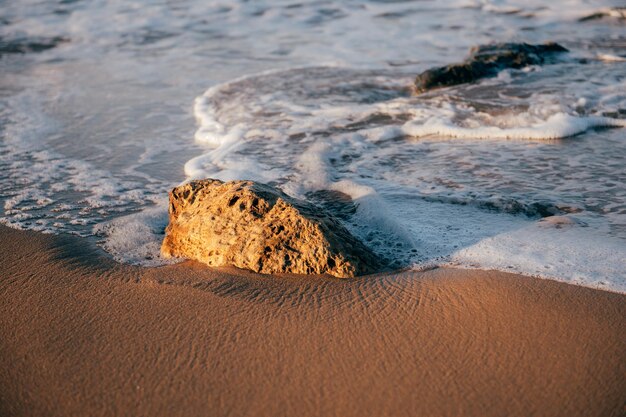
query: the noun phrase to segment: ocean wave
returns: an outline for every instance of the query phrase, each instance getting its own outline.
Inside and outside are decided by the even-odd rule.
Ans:
[[[537,219],[564,216],[568,219],[568,234],[582,233],[596,218],[618,212],[626,208],[626,193],[615,192],[619,180],[619,162],[607,154],[619,141],[603,148],[600,131],[585,134],[580,146],[563,147],[566,142],[553,141],[606,127],[624,127],[626,120],[601,116],[604,111],[623,107],[625,99],[608,90],[616,82],[612,77],[596,78],[573,88],[567,78],[572,68],[583,73],[597,71],[597,67],[570,61],[563,68],[508,70],[493,79],[476,84],[442,89],[416,97],[406,93],[413,76],[401,71],[365,71],[333,67],[298,68],[254,75],[210,88],[196,100],[195,111],[199,126],[195,140],[207,147],[207,152],[188,161],[184,168],[189,178],[249,179],[277,185],[289,194],[311,200],[341,219],[347,228],[381,256],[394,260],[397,267],[455,262],[470,265],[469,257],[480,258],[491,249],[479,243],[489,237],[515,235],[515,230],[535,227]],[[512,267],[518,272],[528,272],[541,262],[528,251],[529,263]],[[595,197],[601,193],[611,193],[615,200],[604,205]],[[537,231],[547,243],[554,230],[543,226]],[[611,236],[609,252],[617,245]],[[496,267],[511,271],[507,264]]]
[[[556,139],[574,136],[593,128],[626,127],[626,120],[595,116],[576,116],[565,113],[557,113],[552,115],[546,120],[529,126],[505,128],[496,126],[464,127],[453,124],[449,119],[431,118],[424,123],[412,121],[403,125],[402,132],[407,135],[418,137],[436,135],[470,139],[500,138],[507,139]]]

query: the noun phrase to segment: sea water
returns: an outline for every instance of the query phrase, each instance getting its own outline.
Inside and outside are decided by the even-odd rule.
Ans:
[[[626,287],[626,25],[619,12],[602,19],[579,21],[583,17],[621,2],[563,1],[341,1],[54,1],[0,1],[0,212],[3,225],[49,233],[68,233],[95,240],[117,260],[147,266],[162,265],[159,248],[167,218],[167,190],[193,178],[248,179],[274,184],[292,196],[311,200],[338,216],[347,228],[396,268],[420,268],[443,265],[510,271],[624,292]],[[503,71],[496,77],[466,85],[434,90],[416,97],[409,89],[416,74],[426,69],[463,60],[473,45],[504,41],[538,43],[554,40],[571,50],[555,64]]]

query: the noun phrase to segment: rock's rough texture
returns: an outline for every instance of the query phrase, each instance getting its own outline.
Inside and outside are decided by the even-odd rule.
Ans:
[[[267,185],[246,181],[223,182],[218,180],[207,179],[189,182],[170,191],[169,222],[161,250],[164,257],[181,257],[197,260],[212,266],[234,266],[262,273],[328,274],[338,277],[349,277],[376,272],[381,269],[382,263],[372,252],[346,230],[338,221],[324,213],[317,206],[291,198],[280,191]]]
[[[537,45],[522,43],[498,43],[500,44],[484,45],[472,48],[470,55],[464,62],[430,69],[418,75],[415,81],[415,88],[417,93],[422,93],[435,88],[473,82],[482,78],[496,76],[499,71],[509,68],[519,69],[529,65],[537,65],[546,63],[558,53],[567,52],[567,49],[556,43],[549,43]]]

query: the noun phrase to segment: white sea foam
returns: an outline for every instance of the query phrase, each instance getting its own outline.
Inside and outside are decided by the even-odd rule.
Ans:
[[[576,116],[564,113],[557,113],[552,115],[545,121],[527,126],[503,128],[497,126],[463,127],[456,125],[446,119],[432,118],[423,123],[411,121],[405,124],[402,130],[404,134],[418,137],[422,136],[435,135],[472,139],[498,138],[511,139],[556,139],[574,136],[596,127],[626,127],[626,120],[622,120],[605,117],[586,117]]]
[[[560,228],[552,227],[548,230],[539,222],[534,222],[525,227],[484,239],[475,244],[460,250],[452,255],[452,263],[463,266],[470,266],[516,272],[576,284],[622,292],[626,292],[626,255],[624,240],[607,237],[591,227],[580,228],[573,224]]]
[[[603,61],[608,62],[625,62],[626,58],[621,56],[611,54],[607,54],[601,53],[597,55],[597,58]]]
[[[167,206],[167,200],[161,200],[154,206],[137,213],[121,217],[96,225],[93,232],[105,239],[101,246],[118,261],[143,266],[157,266],[178,262],[174,259],[161,257],[160,249],[168,219]]]
[[[11,227],[33,229],[50,233],[64,231],[83,236],[91,236],[93,225],[119,214],[147,205],[152,205],[154,200],[160,198],[162,185],[153,182],[143,183],[131,178],[117,177],[107,170],[96,168],[88,162],[69,158],[54,150],[40,149],[42,137],[54,137],[62,128],[59,121],[46,116],[41,108],[39,96],[27,92],[13,96],[9,101],[10,110],[8,115],[11,119],[19,121],[5,126],[0,152],[0,165],[6,174],[0,177],[3,201],[4,215],[0,222]],[[73,199],[73,204],[66,203],[67,199]]]
[[[561,153],[551,144],[538,153],[535,142],[574,136],[598,127],[626,127],[624,120],[597,115],[603,107],[588,84],[563,96],[539,89],[528,94],[534,83],[525,88],[515,73],[468,88],[462,87],[426,97],[409,97],[400,87],[379,99],[371,91],[407,78],[386,73],[361,72],[339,68],[302,68],[253,76],[208,89],[195,107],[200,141],[208,134],[212,138],[208,152],[187,162],[186,172],[190,177],[245,178],[278,184],[290,195],[315,199],[315,191],[330,190],[349,197],[356,209],[345,225],[382,257],[396,261],[395,265],[426,265],[451,263],[465,267],[477,266],[536,275],[623,291],[623,259],[617,255],[625,237],[620,235],[621,215],[613,215],[614,224],[606,223],[610,216],[594,222],[597,237],[587,239],[589,216],[597,218],[599,212],[586,212],[585,206],[598,203],[592,196],[601,191],[593,178],[600,178],[600,172],[580,173],[594,156],[562,155],[570,167],[560,172],[543,164]],[[546,228],[536,217],[577,211],[580,221],[565,217],[568,230]],[[496,102],[504,99],[512,106],[484,108],[483,101],[472,98],[488,87]],[[604,214],[617,213],[626,207],[626,193],[607,190],[621,202],[603,207]],[[612,188],[619,177],[616,160],[607,164],[613,178],[602,179]],[[524,190],[537,174],[559,191],[547,194],[541,181]],[[562,199],[562,192],[579,189],[581,199]],[[583,242],[594,241],[594,251],[584,251],[585,244],[566,243],[566,239]],[[550,256],[540,255],[552,244],[563,248]],[[507,188],[518,182],[524,185],[507,197]],[[510,162],[521,161],[529,167],[526,173]],[[299,83],[301,88],[294,92],[280,86]],[[585,139],[585,146],[601,149],[603,145]],[[618,107],[625,103],[619,95],[610,104]],[[516,262],[505,262],[511,253],[517,253]],[[505,142],[500,139],[518,139],[518,145]],[[596,263],[602,255],[613,262]],[[457,137],[454,142],[442,140],[444,136]],[[354,103],[346,102],[345,94],[354,98]],[[528,77],[540,77],[530,71]],[[414,137],[426,138],[416,143]]]

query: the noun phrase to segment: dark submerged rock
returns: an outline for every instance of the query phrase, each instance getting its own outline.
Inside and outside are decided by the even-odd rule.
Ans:
[[[626,21],[626,7],[614,7],[616,8],[603,9],[589,15],[583,17],[578,20],[580,22],[584,22],[604,19],[607,18],[614,18],[620,21]]]
[[[510,68],[517,69],[532,65],[538,65],[550,62],[558,54],[569,51],[558,43],[549,43],[537,45],[522,43],[500,43],[489,45],[483,45],[472,48],[470,55],[464,62],[430,69],[425,71],[417,76],[415,82],[416,93],[422,93],[435,88],[450,86],[473,82],[483,78],[496,76],[500,71]]]
[[[23,37],[11,39],[0,38],[0,56],[6,54],[22,54],[34,52],[40,52],[51,49],[62,43],[68,42],[68,39],[63,37],[57,36],[58,37],[45,38],[39,37],[27,38]]]

